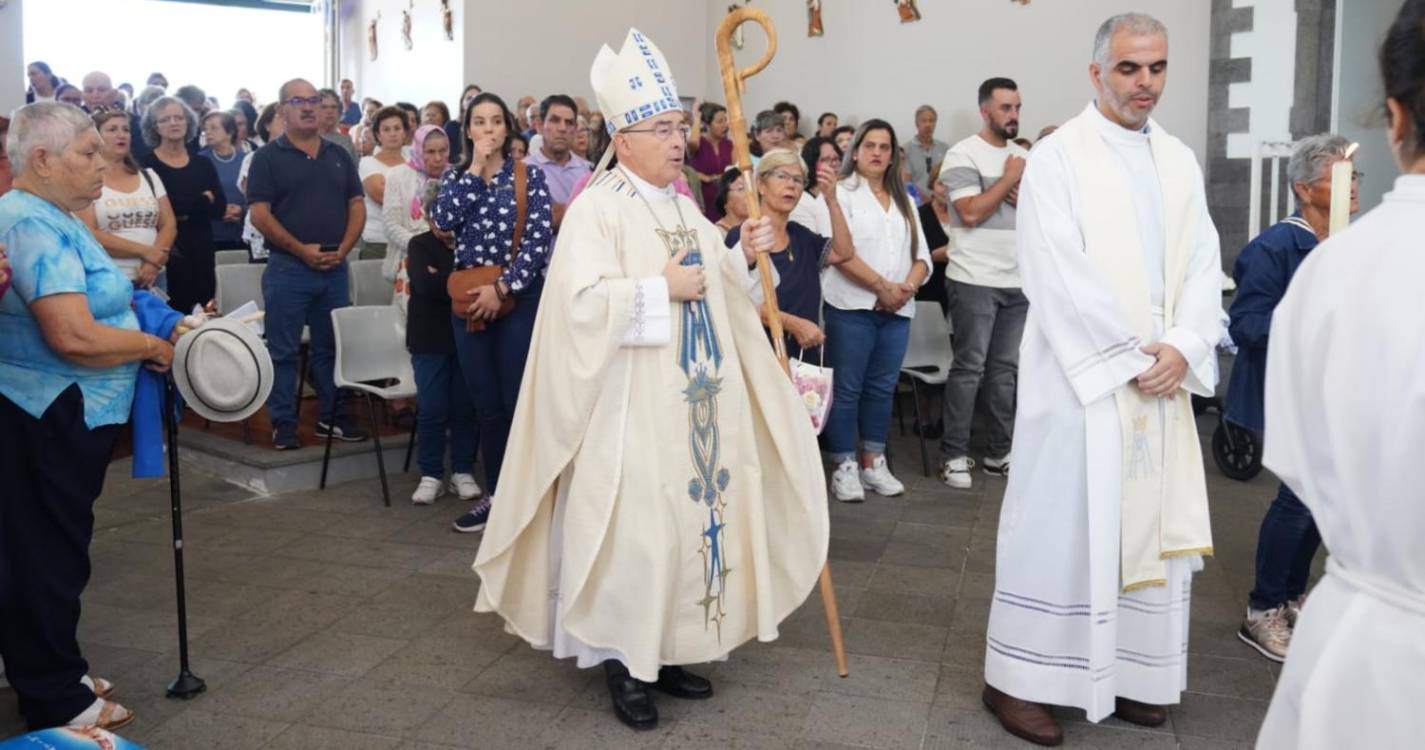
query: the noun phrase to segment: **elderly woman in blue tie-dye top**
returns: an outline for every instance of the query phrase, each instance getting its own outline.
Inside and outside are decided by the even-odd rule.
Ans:
[[[0,611],[5,614],[0,654],[26,720],[34,728],[62,725],[123,726],[134,714],[107,699],[114,686],[90,675],[77,641],[81,594],[90,576],[88,550],[93,528],[93,512],[119,426],[128,420],[138,366],[165,371],[173,357],[172,343],[141,332],[131,306],[133,287],[75,213],[99,197],[104,166],[100,139],[89,117],[69,104],[47,102],[28,105],[16,112],[5,146],[15,170],[13,189],[0,198],[0,238],[9,254],[12,287],[0,299],[0,474],[6,485],[0,496]]]

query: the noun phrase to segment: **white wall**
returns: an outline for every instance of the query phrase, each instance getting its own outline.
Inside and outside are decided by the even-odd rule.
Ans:
[[[464,23],[466,53],[464,79],[503,96],[511,106],[523,95],[542,97],[556,92],[585,97],[592,108],[598,108],[589,81],[589,67],[602,44],[619,49],[631,24],[651,38],[668,59],[681,93],[687,95],[705,81],[709,67],[715,69],[705,4],[688,0],[649,2],[642,0],[601,0],[597,2],[570,2],[566,0],[517,0],[473,4]]]
[[[1037,2],[1024,6],[1002,0],[941,0],[919,2],[923,20],[902,25],[890,1],[823,0],[824,37],[807,38],[805,0],[758,0],[753,4],[771,15],[779,37],[779,52],[768,70],[749,81],[743,107],[748,118],[779,99],[790,99],[802,110],[802,130],[809,133],[821,111],[837,111],[844,123],[878,117],[889,120],[903,139],[913,134],[913,113],[918,104],[929,103],[941,113],[937,137],[953,143],[980,128],[976,94],[980,82],[995,75],[1016,79],[1024,100],[1021,133],[1032,139],[1044,125],[1061,123],[1081,111],[1094,95],[1087,73],[1096,28],[1112,14],[1130,11],[1150,12],[1169,27],[1171,64],[1168,88],[1155,116],[1165,128],[1184,140],[1203,159],[1206,140],[1210,5],[1206,0],[1086,0]],[[765,49],[761,31],[749,30],[739,64],[748,65]],[[708,77],[699,93],[717,101],[723,98],[717,67],[710,51]],[[708,3],[709,34],[725,14],[728,1]]]
[[[22,31],[23,27],[22,18],[23,0],[11,0],[6,6],[0,9],[0,114],[8,116],[10,112],[23,104],[28,81],[25,76],[26,63],[23,54]]]
[[[1336,49],[1338,70],[1335,115],[1337,133],[1361,144],[1355,160],[1358,169],[1366,174],[1360,188],[1361,209],[1366,212],[1379,205],[1383,195],[1391,190],[1398,172],[1388,147],[1381,108],[1385,98],[1379,68],[1378,53],[1386,32],[1403,5],[1403,0],[1340,0],[1336,17],[1339,24]]]
[[[454,40],[447,40],[442,24],[439,3],[432,0],[412,4],[405,0],[344,0],[341,4],[341,77],[351,78],[355,84],[357,98],[371,96],[388,105],[405,100],[421,108],[427,101],[438,99],[455,106],[464,83],[464,30],[462,26],[466,3],[454,1]],[[379,13],[381,17],[377,27],[378,59],[371,61],[367,45],[367,25]],[[412,50],[406,48],[401,34],[403,9],[412,14]]]

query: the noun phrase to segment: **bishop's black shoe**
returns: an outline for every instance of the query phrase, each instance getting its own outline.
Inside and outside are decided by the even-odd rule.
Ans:
[[[604,661],[604,668],[615,714],[620,721],[639,732],[656,728],[658,721],[658,713],[652,697],[648,690],[648,685],[631,676],[625,665],[616,660]]]
[[[657,681],[649,685],[659,691],[671,696],[684,699],[707,699],[713,696],[713,687],[709,680],[690,673],[678,666],[664,666],[660,668]]]

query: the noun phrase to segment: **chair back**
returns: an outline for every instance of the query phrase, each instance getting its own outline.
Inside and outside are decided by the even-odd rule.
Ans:
[[[382,276],[383,259],[363,259],[361,260],[348,260],[351,302],[356,306],[392,305],[394,293],[394,284]]]
[[[250,262],[249,251],[241,249],[235,249],[231,250],[219,250],[215,252],[214,262],[216,266],[235,264],[246,264]]]
[[[907,350],[902,365],[903,369],[936,367],[948,371],[953,358],[953,351],[950,339],[950,331],[943,311],[938,302],[932,301],[916,301],[915,317],[911,321]]]
[[[336,386],[369,391],[408,390],[411,396],[415,391],[415,380],[410,356],[405,344],[405,320],[400,310],[390,304],[338,308],[331,311],[335,346],[334,381]]]
[[[216,291],[215,298],[219,314],[226,314],[249,301],[254,301],[259,309],[266,309],[262,291],[262,276],[266,266],[262,264],[244,264],[215,265]]]

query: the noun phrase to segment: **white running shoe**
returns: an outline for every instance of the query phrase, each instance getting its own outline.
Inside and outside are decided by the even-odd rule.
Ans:
[[[436,499],[444,493],[444,484],[441,479],[435,477],[423,476],[411,498],[414,505],[432,505]]]
[[[841,502],[862,502],[865,497],[863,486],[858,474],[857,464],[854,459],[847,459],[840,464],[833,474],[831,479],[832,491],[835,499]]]
[[[465,473],[454,473],[451,477],[451,485],[461,500],[470,501],[477,500],[483,496],[483,491],[471,474]]]
[[[885,457],[881,455],[875,459],[871,468],[863,468],[860,473],[860,480],[863,487],[871,490],[884,497],[893,497],[903,494],[905,490],[904,484],[889,471]]]
[[[983,463],[983,470],[988,475],[1002,477],[1007,477],[1009,473],[1010,456],[1007,454],[1001,458],[985,457]]]
[[[950,487],[958,489],[970,489],[972,484],[970,471],[976,463],[966,455],[942,462],[940,474],[942,481]]]
[[[1301,596],[1286,603],[1286,617],[1289,624],[1293,629],[1296,627],[1302,609],[1307,599],[1307,594],[1302,594]]]

